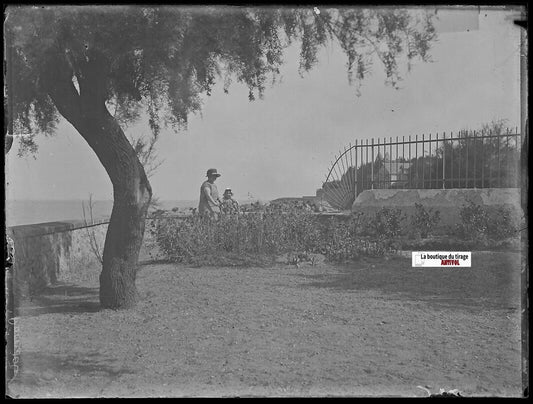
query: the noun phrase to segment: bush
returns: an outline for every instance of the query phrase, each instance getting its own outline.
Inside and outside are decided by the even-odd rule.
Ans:
[[[340,262],[357,259],[362,256],[382,256],[404,246],[411,248],[429,247],[426,242],[439,246],[474,248],[493,246],[517,233],[509,209],[501,207],[489,215],[483,206],[470,202],[460,209],[461,222],[457,227],[449,229],[448,236],[433,241],[427,238],[440,218],[439,212],[426,209],[420,204],[415,205],[416,210],[411,219],[412,226],[421,236],[422,240],[413,240],[403,223],[406,218],[400,209],[383,208],[367,219],[360,212],[347,216],[332,217],[325,221],[323,216],[314,214],[296,204],[287,204],[281,207],[275,206],[256,205],[254,211],[239,215],[222,216],[217,220],[210,220],[197,215],[191,215],[187,217],[161,214],[153,217],[150,229],[150,237],[167,260],[196,265],[255,265],[262,262],[273,262],[272,257],[287,253],[304,257],[308,254],[323,254],[329,261]]]
[[[411,223],[415,231],[420,237],[424,239],[428,237],[440,220],[440,213],[438,210],[434,212],[431,208],[426,210],[426,208],[421,204],[415,202],[415,212],[411,218]]]
[[[222,216],[217,220],[211,220],[195,215],[185,217],[159,216],[154,218],[150,227],[151,236],[164,256],[170,261],[198,265],[248,265],[258,260],[269,261],[265,258],[287,253],[306,254],[322,254],[332,261],[343,261],[355,259],[362,255],[382,255],[390,248],[384,240],[374,240],[370,237],[362,237],[363,229],[362,214],[354,214],[347,218],[331,218],[326,222],[320,220],[318,216],[295,205],[281,210],[277,208],[266,208],[260,211],[237,215]]]
[[[491,215],[490,214],[490,219],[487,224],[487,230],[490,237],[496,240],[503,240],[508,238],[513,237],[518,235],[518,230],[514,223],[511,210],[505,207],[501,206]]]
[[[482,206],[471,201],[462,205],[460,212],[461,222],[458,228],[461,236],[467,239],[481,239],[486,237],[488,218],[487,212],[485,210]]]
[[[398,238],[402,230],[402,224],[405,219],[405,216],[400,209],[394,209],[383,207],[369,220],[366,223],[366,232],[371,236],[380,240],[394,240]]]
[[[471,240],[479,242],[485,245],[489,245],[489,240],[494,240],[499,241],[513,236],[517,234],[517,230],[514,224],[511,212],[508,208],[500,207],[490,215],[484,207],[469,200],[467,204],[463,205],[460,212],[461,222],[457,227],[457,231],[462,238],[466,240]]]
[[[343,261],[358,258],[358,255],[355,236],[353,229],[348,223],[331,217],[324,231],[324,241],[321,252],[329,259],[333,261]]]
[[[391,249],[386,240],[368,236],[368,230],[367,225],[363,219],[363,213],[357,213],[350,215],[348,220],[340,220],[332,217],[323,231],[323,245],[320,250],[329,260],[337,262],[343,262],[357,259],[362,256],[382,256]]]
[[[158,247],[168,259],[175,262],[193,263],[198,261],[199,257],[204,257],[206,262],[213,263],[212,259],[207,257],[220,257],[221,261],[230,256],[253,254],[279,254],[290,251],[316,251],[321,243],[321,233],[319,223],[313,215],[294,210],[289,212],[260,211],[239,215],[222,216],[217,220],[210,220],[197,215],[185,217],[158,217],[153,220],[151,230],[152,237],[156,240]]]

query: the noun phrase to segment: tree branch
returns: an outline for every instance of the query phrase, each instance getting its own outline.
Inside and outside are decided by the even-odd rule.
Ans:
[[[41,77],[43,88],[50,97],[61,115],[66,118],[69,122],[75,126],[80,125],[83,117],[81,102],[80,97],[72,81],[72,73],[66,61],[59,56],[54,63],[49,62]]]

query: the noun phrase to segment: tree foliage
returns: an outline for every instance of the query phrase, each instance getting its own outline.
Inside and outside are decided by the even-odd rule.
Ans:
[[[98,61],[98,91],[120,124],[131,124],[147,113],[152,134],[157,137],[162,127],[178,129],[185,127],[189,115],[202,109],[202,95],[209,95],[217,81],[222,80],[226,93],[234,80],[247,86],[250,100],[262,97],[267,83],[278,78],[285,48],[295,40],[300,40],[300,73],[304,74],[316,65],[320,48],[336,40],[347,55],[347,70],[349,79],[357,89],[370,71],[375,55],[382,64],[389,84],[396,87],[401,79],[400,58],[406,60],[409,67],[413,59],[429,60],[429,49],[436,36],[430,13],[420,9],[376,8],[344,8],[336,9],[286,8],[140,6],[12,6],[7,9],[5,31],[8,43],[14,46],[12,83],[8,83],[12,92],[12,101],[16,132],[25,134],[21,147],[29,152],[37,150],[32,137],[37,133],[53,134],[59,117],[58,112],[48,93],[58,75],[67,76],[75,85],[78,92],[83,91],[84,82],[88,82],[87,72],[91,62]]]
[[[519,162],[519,136],[514,135],[506,126],[507,120],[499,120],[483,124],[478,130],[463,130],[456,134],[453,141],[447,140],[440,143],[437,149],[433,146],[433,152],[429,157],[426,149],[426,156],[413,158],[410,162],[410,166],[406,175],[408,180],[403,186],[410,188],[483,188],[518,187]],[[446,179],[444,185],[442,178]]]

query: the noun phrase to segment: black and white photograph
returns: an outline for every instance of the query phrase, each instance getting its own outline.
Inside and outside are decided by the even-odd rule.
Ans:
[[[5,398],[51,398],[498,397],[529,397],[528,220],[528,14],[525,2],[512,5],[346,5],[311,4],[185,5],[173,4],[72,5],[4,4]]]

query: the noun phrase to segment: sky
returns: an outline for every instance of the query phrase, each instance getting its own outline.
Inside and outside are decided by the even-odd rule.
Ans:
[[[346,70],[346,57],[338,47],[330,46],[320,54],[319,64],[302,78],[298,73],[299,47],[291,46],[286,53],[279,83],[265,89],[264,100],[248,101],[248,89],[237,83],[233,83],[228,94],[224,94],[221,82],[205,100],[201,114],[191,115],[187,129],[176,134],[170,130],[163,132],[157,144],[159,156],[164,162],[150,179],[155,196],[162,200],[197,200],[207,168],[217,168],[222,175],[217,181],[219,190],[231,187],[237,200],[270,200],[280,197],[312,195],[321,187],[335,154],[356,140],[437,133],[479,128],[482,124],[505,118],[511,128],[520,127],[519,64],[520,31],[511,21],[518,12],[494,8],[469,10],[438,10],[438,40],[431,49],[432,63],[416,61],[410,73],[405,74],[399,91],[385,85],[383,69],[376,61],[371,75],[363,83],[360,97],[356,96],[355,88],[349,85]],[[95,200],[112,200],[112,185],[104,169],[93,152],[70,124],[62,120],[54,137],[39,136],[39,150],[35,157],[17,157],[18,139],[6,158],[6,199],[11,200],[87,200],[90,193]],[[142,122],[125,132],[134,136],[149,132],[146,124]]]

